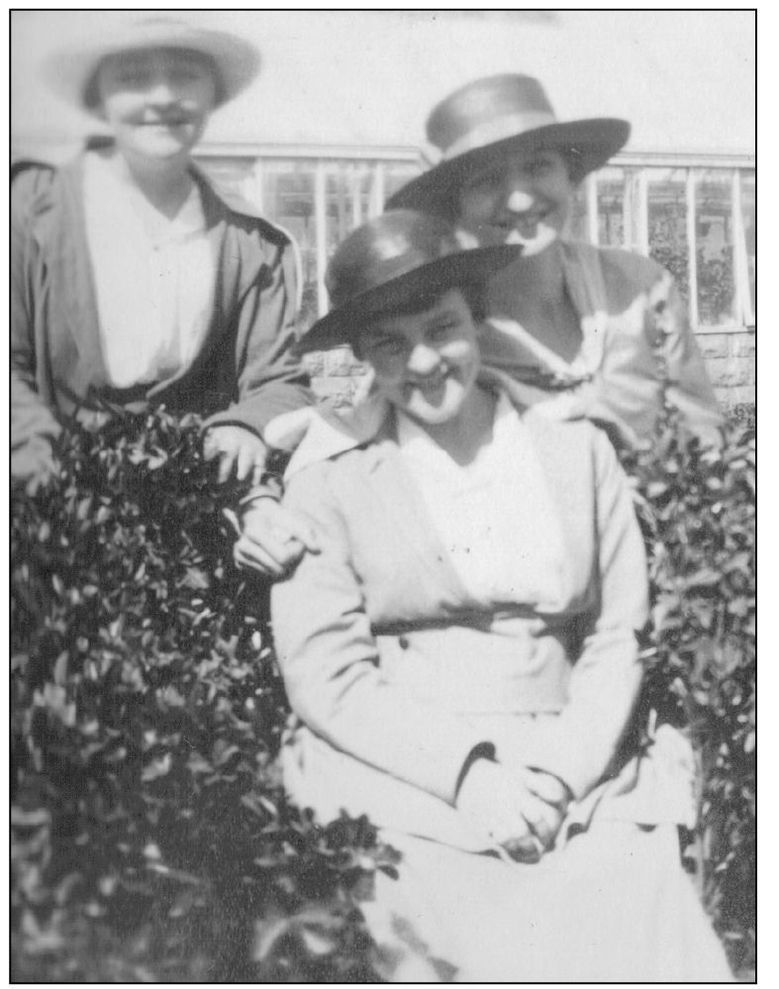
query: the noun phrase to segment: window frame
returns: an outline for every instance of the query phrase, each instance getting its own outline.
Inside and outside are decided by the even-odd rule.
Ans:
[[[686,236],[688,260],[688,303],[690,323],[697,334],[755,331],[755,318],[750,291],[748,258],[742,208],[742,177],[746,172],[755,177],[755,156],[744,154],[716,154],[670,153],[633,151],[617,153],[605,168],[620,169],[623,181],[623,202],[622,247],[649,256],[649,189],[652,169],[669,169],[685,173]],[[321,317],[327,310],[327,294],[323,279],[327,261],[327,178],[335,171],[348,177],[358,164],[369,168],[370,185],[366,217],[361,199],[352,203],[352,216],[360,221],[380,214],[383,208],[388,170],[393,165],[409,166],[409,178],[424,171],[429,163],[420,148],[405,146],[336,146],[265,144],[234,142],[208,142],[196,149],[196,160],[215,158],[254,159],[240,191],[259,212],[266,216],[263,175],[266,164],[293,159],[308,160],[313,168],[317,308]],[[734,319],[714,325],[699,324],[696,213],[696,192],[701,176],[712,172],[730,174],[731,223],[733,244]],[[584,199],[584,233],[590,244],[599,244],[598,188],[601,171],[586,176],[582,188]],[[352,196],[361,196],[358,182],[352,184]]]

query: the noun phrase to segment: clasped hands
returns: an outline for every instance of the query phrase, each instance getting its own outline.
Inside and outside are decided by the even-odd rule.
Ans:
[[[561,780],[549,773],[524,767],[510,770],[499,763],[480,757],[470,767],[462,782],[456,801],[456,806],[474,828],[505,849],[512,858],[520,861],[535,862],[552,847],[562,824],[572,794]]]

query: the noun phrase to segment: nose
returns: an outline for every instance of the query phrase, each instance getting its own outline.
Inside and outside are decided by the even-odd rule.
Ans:
[[[169,77],[166,75],[157,75],[151,82],[147,90],[147,98],[151,103],[164,105],[174,102],[177,98],[176,89]]]
[[[513,212],[520,213],[531,209],[534,203],[534,198],[526,189],[515,187],[509,189],[505,200],[507,208]]]
[[[437,351],[432,347],[423,343],[419,343],[412,350],[409,355],[407,362],[407,368],[408,372],[418,377],[424,377],[432,373],[438,366],[440,361],[440,357]]]
[[[506,170],[502,187],[503,200],[505,207],[513,212],[519,213],[531,209],[535,201],[535,197],[531,178],[523,168],[509,166]]]

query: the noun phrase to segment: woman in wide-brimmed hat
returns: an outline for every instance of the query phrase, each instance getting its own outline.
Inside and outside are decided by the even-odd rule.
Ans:
[[[323,824],[341,814],[367,815],[402,854],[396,880],[376,872],[374,900],[360,904],[380,951],[380,972],[391,981],[533,982],[538,981],[728,981],[723,954],[680,862],[676,824],[692,823],[691,752],[682,737],[666,726],[640,754],[623,742],[642,678],[635,633],[647,616],[646,564],[629,491],[608,438],[589,422],[554,422],[525,409],[513,378],[481,364],[485,280],[514,261],[520,249],[504,245],[462,252],[448,223],[413,211],[396,211],[373,220],[348,237],[330,262],[327,279],[333,307],[305,339],[312,349],[348,341],[375,372],[375,395],[349,417],[318,414],[290,463],[285,503],[319,529],[320,553],[305,555],[294,575],[271,592],[274,637],[292,708],[300,719],[282,746],[285,784],[293,798]]]
[[[94,33],[53,54],[44,65],[45,77],[59,95],[99,121],[101,134],[76,160],[57,170],[27,162],[14,175],[12,212],[12,465],[15,476],[39,478],[54,469],[49,444],[69,415],[93,415],[104,404],[164,403],[169,409],[207,414],[206,455],[219,457],[221,475],[260,476],[265,461],[264,426],[273,416],[308,402],[307,382],[290,350],[295,339],[296,263],[291,239],[240,201],[226,200],[192,164],[190,156],[213,110],[240,93],[259,72],[260,53],[244,39],[170,17],[101,17]]]
[[[504,369],[525,383],[528,401],[546,401],[545,414],[560,417],[588,416],[607,428],[614,441],[634,445],[649,441],[664,400],[679,409],[686,427],[707,441],[718,442],[720,420],[715,398],[687,319],[686,310],[670,274],[650,259],[627,252],[568,242],[564,236],[576,184],[600,167],[626,143],[630,128],[625,121],[608,117],[559,122],[540,83],[531,76],[504,74],[476,80],[451,94],[434,108],[427,121],[427,138],[441,153],[436,166],[395,193],[387,208],[415,208],[448,218],[459,225],[464,246],[510,243],[523,247],[522,258],[499,273],[491,283],[488,303],[494,329],[484,344],[484,360]]]

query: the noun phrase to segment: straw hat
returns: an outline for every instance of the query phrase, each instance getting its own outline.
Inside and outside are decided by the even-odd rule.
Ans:
[[[233,98],[249,84],[260,70],[260,55],[256,48],[246,40],[225,32],[198,27],[182,20],[159,16],[150,16],[121,22],[112,27],[82,36],[78,41],[52,54],[43,65],[44,79],[60,97],[94,114],[98,111],[98,95],[94,84],[97,69],[104,58],[122,52],[165,48],[191,50],[212,59],[218,73],[216,106],[220,105]]]
[[[502,74],[477,80],[455,91],[434,108],[427,120],[427,137],[441,152],[441,162],[403,187],[388,200],[387,209],[404,208],[430,211],[453,219],[457,214],[459,193],[465,181],[477,170],[512,153],[553,149],[563,154],[568,161],[571,180],[575,183],[604,164],[627,142],[631,127],[626,121],[613,118],[596,118],[559,122],[540,82],[528,75]]]
[[[302,340],[302,350],[316,350],[355,340],[369,319],[392,311],[416,296],[441,293],[450,288],[482,282],[520,256],[522,248],[517,246],[502,246],[465,250],[461,248],[450,225],[440,218],[408,210],[399,210],[381,215],[358,228],[339,247],[330,262],[325,279],[333,309],[312,326]]]

